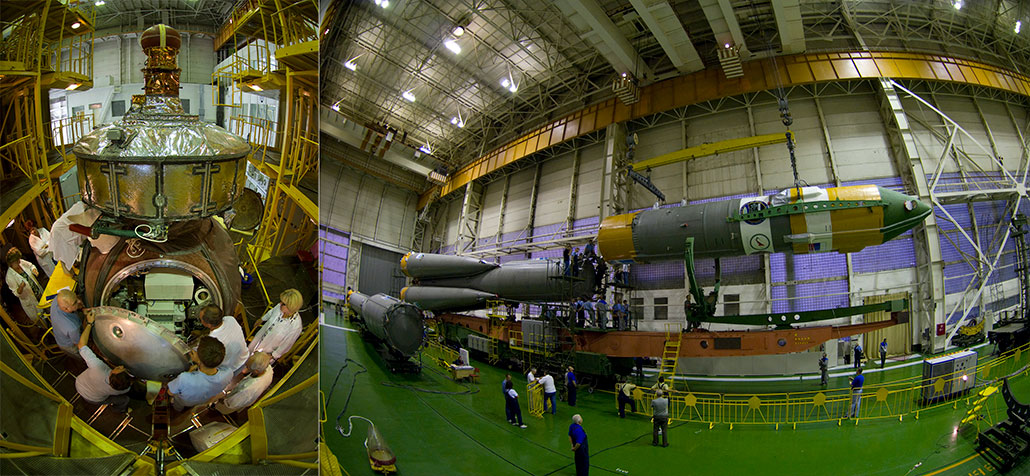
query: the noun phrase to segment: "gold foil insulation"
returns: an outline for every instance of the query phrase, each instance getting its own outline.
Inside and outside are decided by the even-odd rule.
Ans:
[[[177,66],[176,60],[181,44],[178,32],[170,27],[162,24],[150,28],[143,33],[140,38],[140,44],[147,58],[144,68],[140,71],[144,72],[145,85],[144,90],[146,95],[179,96],[179,77],[181,70]]]

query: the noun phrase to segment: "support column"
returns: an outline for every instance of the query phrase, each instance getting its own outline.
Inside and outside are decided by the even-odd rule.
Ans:
[[[538,162],[535,167],[530,198],[529,214],[526,229],[526,243],[530,242],[534,238],[535,218],[536,211],[538,200],[539,187],[542,169],[542,163]],[[526,257],[529,258],[528,254]]]
[[[480,216],[481,211],[483,186],[475,181],[471,181],[466,184],[463,203],[458,223],[458,231],[456,247],[456,255],[462,255],[473,250],[479,232]]]
[[[574,153],[573,159],[572,176],[571,174],[566,222],[566,229],[564,235],[566,237],[572,236],[572,231],[574,227],[578,197],[578,178],[581,159],[581,150],[577,148]]]
[[[604,162],[602,166],[602,183],[599,204],[599,219],[603,221],[606,217],[626,212],[626,175],[620,170],[627,166],[625,155],[626,145],[626,128],[624,124],[616,123],[607,126],[604,147]]]
[[[915,229],[913,235],[916,251],[918,273],[922,279],[918,282],[916,295],[913,299],[914,332],[921,333],[924,328],[929,328],[931,350],[940,352],[945,346],[945,336],[936,336],[936,325],[946,323],[944,278],[939,233],[936,217],[931,213],[924,221],[922,226]],[[879,81],[880,90],[881,111],[891,143],[898,171],[908,189],[912,189],[921,201],[931,203],[930,188],[927,182],[927,172],[918,149],[900,98],[889,79],[882,77]],[[914,338],[921,342],[921,334]]]
[[[350,242],[349,241],[345,286],[350,287],[355,290],[359,290],[359,275],[362,247],[362,243],[355,240],[352,234]]]
[[[503,234],[503,230],[505,222],[505,218],[508,199],[511,175],[505,175],[498,218],[498,221],[494,245],[499,248]]]

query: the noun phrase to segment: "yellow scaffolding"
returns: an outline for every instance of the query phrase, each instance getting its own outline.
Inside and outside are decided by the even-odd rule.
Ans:
[[[230,130],[249,139],[254,149],[249,159],[250,163],[269,178],[262,224],[250,238],[241,243],[238,251],[244,268],[255,274],[260,262],[271,257],[306,249],[315,240],[318,220],[317,202],[303,192],[302,182],[308,177],[317,177],[318,161],[318,69],[317,3],[313,0],[250,0],[240,4],[233,10],[215,38],[215,49],[229,43],[236,49],[232,59],[212,75],[218,97],[220,89],[228,92],[221,98],[215,97],[215,104],[228,108]],[[243,109],[243,92],[259,93],[278,91],[278,121],[255,117]]]

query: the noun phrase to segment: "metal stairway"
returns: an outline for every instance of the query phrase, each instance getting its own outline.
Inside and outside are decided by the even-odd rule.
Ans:
[[[659,377],[664,377],[670,388],[675,388],[674,377],[676,373],[679,358],[679,354],[681,342],[681,330],[678,325],[671,323],[665,323],[666,334],[665,345],[662,357],[659,366]]]

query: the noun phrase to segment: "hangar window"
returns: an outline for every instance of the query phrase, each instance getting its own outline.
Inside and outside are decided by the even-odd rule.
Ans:
[[[668,297],[654,297],[654,320],[668,320]]]

